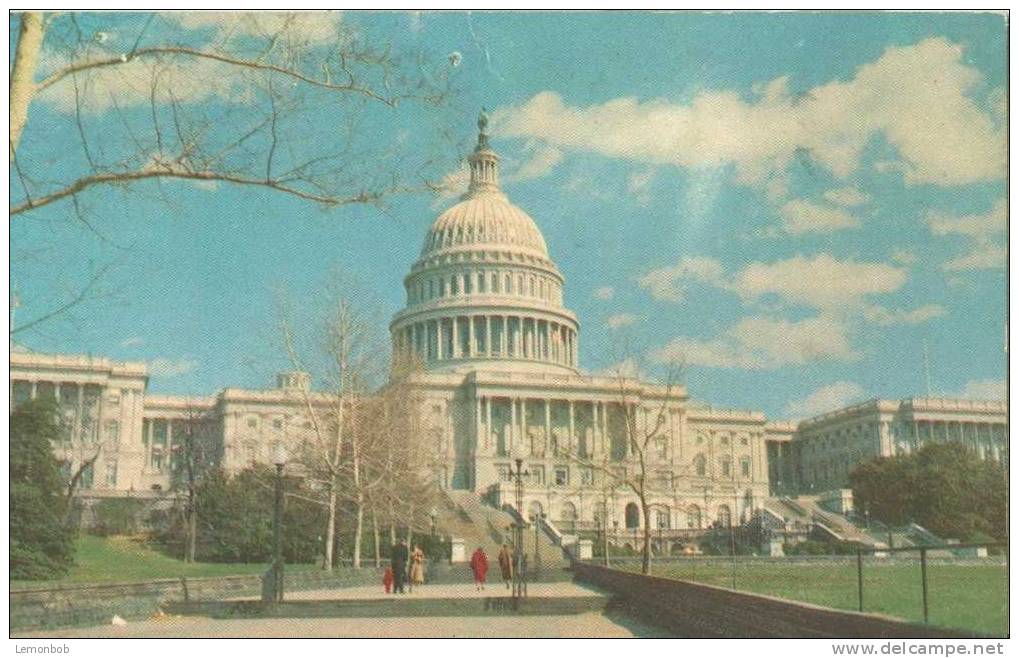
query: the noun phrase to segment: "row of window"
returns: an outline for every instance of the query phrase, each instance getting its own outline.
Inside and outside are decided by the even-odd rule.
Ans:
[[[559,283],[550,277],[496,272],[480,271],[475,273],[457,274],[420,281],[408,285],[408,303],[417,303],[439,298],[475,294],[502,294],[541,299],[551,303],[562,304]]]

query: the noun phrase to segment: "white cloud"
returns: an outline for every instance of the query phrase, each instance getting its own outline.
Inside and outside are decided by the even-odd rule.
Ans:
[[[614,329],[632,325],[638,320],[636,315],[629,313],[621,313],[609,316],[606,321],[606,324],[609,328]]]
[[[713,258],[705,257],[684,257],[676,265],[656,269],[649,272],[638,280],[640,286],[648,290],[653,298],[666,301],[678,302],[682,300],[686,289],[690,282],[701,282],[721,286],[724,272],[721,263]]]
[[[889,309],[879,305],[873,305],[864,309],[864,317],[871,322],[879,326],[908,325],[919,324],[944,315],[948,312],[941,304],[928,304],[911,310]]]
[[[870,200],[870,196],[860,191],[854,187],[844,187],[830,190],[824,192],[824,198],[829,201],[838,205],[846,207],[855,207],[866,203]]]
[[[601,287],[595,290],[593,294],[594,297],[601,300],[609,300],[613,298],[615,291],[613,287],[606,286],[608,287]]]
[[[1003,242],[1005,232],[1007,209],[1005,199],[998,199],[988,213],[962,216],[956,216],[939,213],[928,214],[927,223],[933,235],[940,236],[962,236],[968,239],[970,244],[969,251],[942,264],[942,269],[951,272],[985,269],[1004,268],[1007,258],[1007,252]]]
[[[988,400],[998,401],[1007,399],[1007,389],[1005,380],[993,379],[987,379],[983,380],[971,380],[966,383],[958,397],[969,399]]]
[[[198,365],[198,361],[187,359],[176,360],[164,358],[157,358],[148,362],[148,370],[150,375],[154,377],[163,377],[167,378],[179,376],[193,371]]]
[[[40,92],[38,98],[60,112],[73,113],[79,105],[83,113],[101,113],[113,108],[115,103],[122,108],[149,104],[154,93],[157,104],[202,102],[215,97],[235,103],[246,103],[251,89],[246,83],[245,72],[225,64],[206,59],[162,61],[147,59],[134,59],[121,64],[89,70],[79,75],[77,92],[71,75]],[[48,55],[46,67],[56,68],[66,63],[56,56]]]
[[[963,216],[956,216],[939,213],[930,213],[926,219],[932,233],[937,236],[954,235],[961,235],[976,239],[982,239],[986,240],[1004,235],[1006,220],[1006,205],[1004,199],[998,199],[988,213]]]
[[[270,39],[281,34],[289,43],[322,44],[330,43],[339,39],[342,13],[337,11],[289,12],[260,11],[254,12],[231,11],[189,11],[185,12],[170,12],[163,14],[188,30],[215,30],[218,38],[253,37]]]
[[[823,206],[799,199],[795,199],[784,204],[780,210],[784,230],[791,235],[797,235],[809,232],[817,232],[826,233],[839,230],[858,227],[859,223],[853,216],[841,209]]]
[[[864,395],[864,391],[861,386],[853,382],[845,381],[839,381],[820,387],[802,399],[790,401],[785,408],[786,414],[794,418],[807,418],[847,406],[862,399]]]
[[[798,151],[807,153],[841,179],[857,170],[863,149],[872,137],[879,134],[897,149],[907,183],[953,185],[1001,179],[1005,169],[1005,135],[997,117],[976,103],[971,92],[982,80],[981,72],[965,63],[963,46],[936,36],[908,46],[888,47],[878,59],[857,68],[851,80],[835,80],[792,96],[785,77],[760,85],[758,94],[749,100],[741,89],[702,91],[686,104],[623,97],[587,107],[567,106],[555,91],[542,91],[517,108],[503,108],[492,116],[499,133],[512,137],[538,138],[561,148],[584,150],[650,164],[671,164],[694,169],[734,165],[739,181],[765,186],[788,167]]]
[[[144,341],[141,337],[135,336],[129,337],[120,342],[120,346],[127,348],[138,347],[144,344]]]
[[[892,250],[890,257],[894,263],[904,266],[911,266],[917,262],[917,257],[914,251],[904,248],[897,248]]]
[[[732,288],[744,298],[753,299],[772,294],[790,303],[804,305],[820,309],[836,310],[860,304],[865,296],[894,292],[902,286],[906,279],[906,271],[881,262],[858,262],[851,260],[839,260],[825,252],[810,258],[796,256],[786,260],[773,263],[752,263],[735,275]]]
[[[629,175],[627,182],[627,191],[639,204],[645,206],[649,204],[651,199],[650,192],[651,184],[654,179],[655,173],[653,169],[649,169],[641,172],[634,172]]]
[[[563,155],[561,151],[549,146],[536,146],[532,151],[528,160],[522,163],[510,176],[506,177],[506,182],[523,181],[543,177],[553,170],[555,166],[562,161]]]
[[[950,260],[942,264],[942,269],[949,272],[988,269],[997,269],[1004,268],[1007,260],[1007,250],[1002,246],[991,244],[981,244],[974,247],[970,252]]]
[[[639,366],[636,360],[632,358],[628,358],[620,362],[612,364],[594,374],[598,376],[620,378],[645,380],[650,379]]]
[[[799,365],[820,360],[852,361],[859,357],[850,346],[844,325],[833,317],[821,316],[795,321],[754,316],[744,318],[714,338],[706,340],[688,337],[676,337],[665,346],[652,351],[650,355],[653,360],[664,363],[679,362],[689,365],[719,368],[768,369],[791,365]]]

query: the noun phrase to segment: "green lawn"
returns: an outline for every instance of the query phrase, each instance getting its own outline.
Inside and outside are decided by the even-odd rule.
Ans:
[[[75,564],[67,575],[61,579],[41,581],[11,581],[11,588],[58,586],[68,584],[138,581],[167,578],[190,577],[206,577],[259,574],[267,568],[266,564],[187,563],[167,556],[148,547],[142,539],[129,537],[97,537],[83,534],[76,541]],[[314,569],[314,565],[287,565],[288,570]]]
[[[928,599],[930,623],[946,627],[971,630],[984,634],[1003,636],[1006,632],[1006,608],[1007,584],[1004,564],[940,564],[932,561],[928,566]],[[835,563],[736,562],[736,589],[791,599],[834,608],[856,610],[858,605],[857,573],[855,560]],[[915,621],[923,620],[922,591],[919,563],[883,563],[868,557],[864,564],[864,610]],[[688,580],[732,588],[733,568],[724,561],[691,559],[680,563],[652,565],[652,575]],[[639,571],[639,564],[626,568]]]

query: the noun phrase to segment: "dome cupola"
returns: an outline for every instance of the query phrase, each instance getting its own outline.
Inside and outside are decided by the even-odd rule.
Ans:
[[[408,305],[391,322],[394,351],[416,352],[429,370],[455,370],[473,368],[576,371],[576,342],[578,327],[575,315],[563,306],[563,277],[550,258],[545,241],[533,218],[510,202],[499,186],[499,155],[490,147],[487,115],[483,109],[479,116],[477,145],[467,158],[470,169],[470,183],[460,202],[439,215],[428,231],[419,258],[405,278]]]

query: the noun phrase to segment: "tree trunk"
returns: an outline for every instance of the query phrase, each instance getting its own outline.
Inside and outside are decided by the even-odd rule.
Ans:
[[[335,477],[331,477],[328,498],[328,515],[325,542],[325,562],[323,566],[324,570],[329,571],[333,570],[334,556],[335,520],[336,514],[337,496],[335,486]]]
[[[195,562],[196,556],[197,532],[197,513],[194,487],[192,486],[189,491],[188,517],[187,521],[188,525],[188,530],[187,545],[185,561],[191,563]]]
[[[21,16],[19,33],[10,80],[10,109],[9,118],[10,124],[9,159],[13,160],[19,141],[28,117],[28,110],[35,93],[34,77],[37,66],[38,57],[43,41],[44,34],[43,17],[40,12],[24,12]]]
[[[372,513],[372,525],[373,539],[374,561],[374,566],[378,568],[381,561],[380,538],[380,533],[377,514],[373,506]]]
[[[361,566],[361,547],[363,535],[364,507],[363,500],[360,492],[357,497],[356,506],[353,553],[352,554],[352,567],[358,570]]]
[[[651,535],[650,514],[650,506],[641,498],[642,513],[644,521],[643,536],[642,561],[642,574],[649,574],[650,570],[650,539]]]

